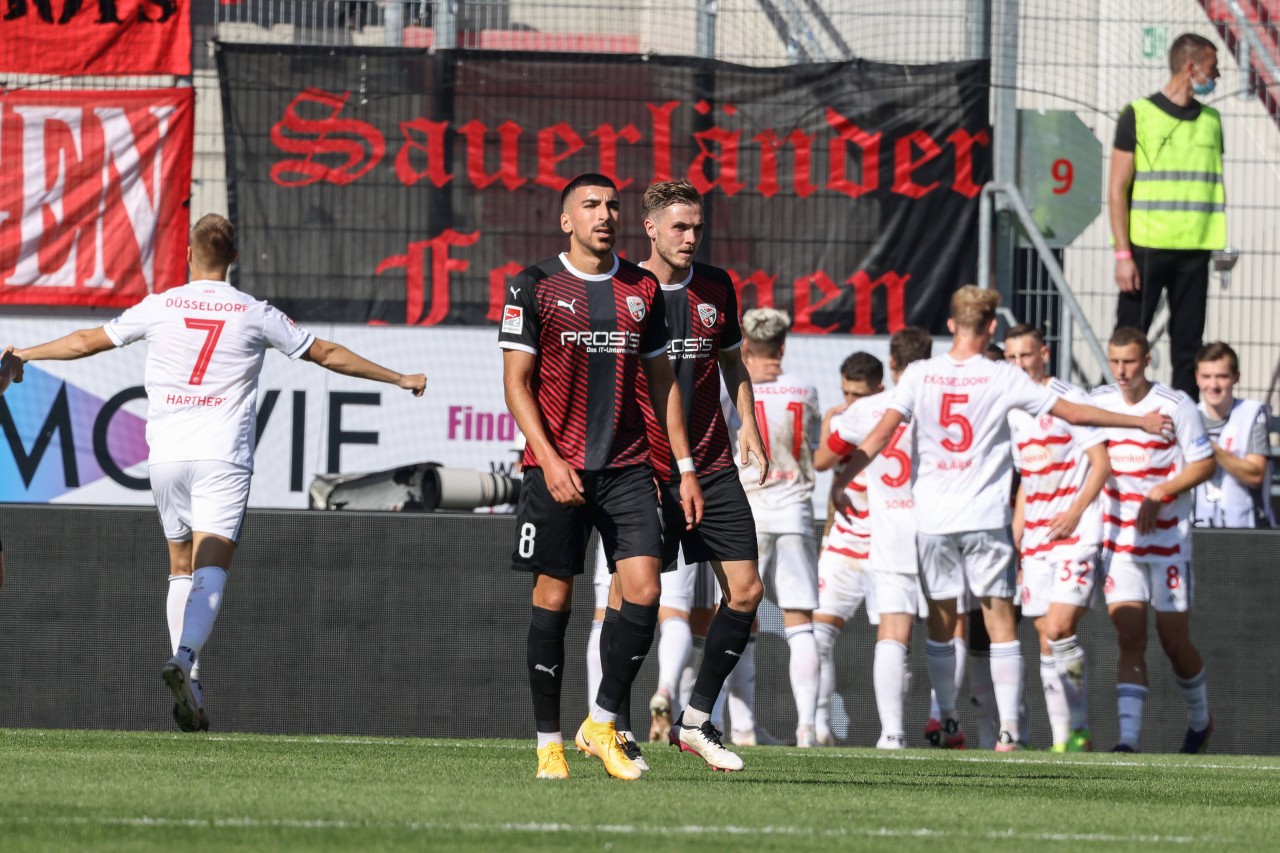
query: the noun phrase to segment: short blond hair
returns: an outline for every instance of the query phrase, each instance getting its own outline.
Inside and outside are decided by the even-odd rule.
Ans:
[[[953,294],[951,302],[951,317],[958,330],[981,335],[997,315],[997,309],[1000,303],[1000,294],[995,290],[980,288],[975,285],[965,285]]]
[[[190,244],[194,262],[201,271],[225,274],[236,256],[234,227],[229,220],[222,216],[210,213],[200,218],[192,228],[190,234]]]
[[[762,307],[749,310],[743,315],[741,326],[744,337],[748,340],[753,351],[769,357],[775,357],[780,354],[788,331],[792,323],[791,318],[786,311],[770,307]]]

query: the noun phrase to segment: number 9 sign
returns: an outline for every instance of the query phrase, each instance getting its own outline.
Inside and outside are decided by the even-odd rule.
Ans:
[[[1102,143],[1075,113],[1069,110],[1018,110],[1018,188],[1033,220],[1051,248],[1064,248],[1081,234],[1099,215],[1104,182],[1102,168]]]
[[[1074,166],[1070,160],[1063,158],[1054,161],[1051,168],[1051,174],[1055,184],[1052,191],[1055,195],[1062,195],[1070,192],[1074,181]]]

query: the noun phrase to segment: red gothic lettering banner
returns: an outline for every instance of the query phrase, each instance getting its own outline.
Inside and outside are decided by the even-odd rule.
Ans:
[[[193,143],[194,90],[186,88],[142,91],[14,92],[0,96],[0,304],[103,306],[129,306],[147,294],[184,283]]]
[[[8,0],[6,13],[0,20],[0,72],[66,75],[191,74],[191,29],[189,0]]]
[[[979,62],[903,67],[861,62],[762,69],[680,58],[597,55],[313,48],[220,44],[217,55],[223,88],[232,213],[239,230],[241,282],[303,320],[431,325],[496,323],[507,278],[526,265],[568,248],[558,222],[560,189],[576,174],[599,171],[615,178],[623,194],[621,252],[636,260],[649,254],[638,210],[642,191],[653,180],[688,178],[704,193],[708,225],[703,256],[732,274],[746,307],[772,304],[793,311],[797,332],[883,334],[910,322],[943,332],[950,293],[974,277],[978,190],[990,172],[987,65]]]

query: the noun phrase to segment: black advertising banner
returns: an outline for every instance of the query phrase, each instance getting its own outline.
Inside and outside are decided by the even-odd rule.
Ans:
[[[302,320],[421,325],[497,322],[506,280],[525,266],[568,248],[559,226],[559,191],[583,171],[613,176],[624,197],[620,253],[637,261],[649,253],[639,214],[640,195],[652,180],[689,179],[705,194],[708,225],[702,258],[731,272],[745,307],[771,304],[792,311],[797,333],[885,334],[909,323],[943,332],[950,293],[974,277],[978,191],[990,172],[987,69],[985,61],[908,67],[865,62],[762,68],[680,58],[308,47],[219,44],[232,214],[239,231],[238,284]]]

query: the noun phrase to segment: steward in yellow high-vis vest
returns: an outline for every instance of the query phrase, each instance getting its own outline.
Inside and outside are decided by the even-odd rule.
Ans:
[[[1227,244],[1223,166],[1223,131],[1218,111],[1195,100],[1212,92],[1218,76],[1217,51],[1211,40],[1188,32],[1174,40],[1169,52],[1171,78],[1159,92],[1128,104],[1117,123],[1108,188],[1109,215],[1115,246],[1115,277],[1119,293],[1116,326],[1133,326],[1147,332],[1164,291],[1172,311],[1169,326],[1173,369],[1171,385],[1198,400],[1194,376],[1194,356],[1203,335],[1211,250],[1223,249]]]

